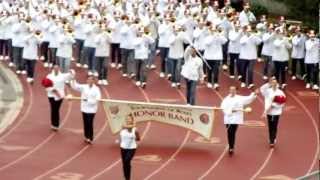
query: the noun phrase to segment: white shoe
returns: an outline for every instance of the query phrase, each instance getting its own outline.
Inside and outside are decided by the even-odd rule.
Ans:
[[[247,87],[246,86],[246,84],[242,82],[240,86],[241,86],[241,88]]]
[[[311,86],[308,82],[306,85],[306,89],[309,89]]]
[[[28,76],[27,81],[28,83],[32,83],[33,82],[33,78],[29,78]]]
[[[44,56],[42,56],[41,55],[40,60],[43,60],[41,61],[45,60]]]
[[[291,78],[292,80],[296,80],[296,76],[292,76]]]
[[[177,84],[177,88],[180,89],[181,88],[181,84],[179,83],[175,83]]]
[[[98,77],[100,75],[96,72],[95,72],[92,74],[96,77]]]
[[[129,76],[125,73],[121,75],[123,76],[121,77],[125,77]]]
[[[165,75],[162,71],[160,74],[161,79],[162,78],[166,77],[165,76]]]
[[[108,85],[108,81],[106,80],[102,80],[102,84],[104,85]]]
[[[207,83],[207,87],[210,88],[212,88],[212,86],[213,88],[212,83]]]
[[[258,62],[262,62],[264,60],[262,58],[258,58],[257,60]]]
[[[111,67],[114,68],[116,67],[116,64],[115,63],[111,63]]]
[[[118,64],[117,69],[121,69],[123,67],[122,64]]]
[[[49,68],[52,68],[53,67],[53,63],[49,63]]]
[[[252,84],[251,84],[247,87],[250,89],[254,87],[256,85]]]
[[[224,64],[222,67],[222,68],[224,71],[228,70],[228,66]]]
[[[9,60],[9,56],[5,56],[5,60]]]
[[[143,82],[141,85],[142,88],[144,89],[146,86],[146,82]]]
[[[98,85],[102,85],[102,83],[103,85],[102,80],[98,80]]]
[[[267,80],[269,78],[267,76],[263,76],[263,80]]]
[[[283,89],[288,85],[286,84],[282,84],[281,87]]]
[[[157,65],[153,64],[149,67],[152,69],[156,69],[156,66]]]
[[[44,64],[44,67],[48,67],[48,63],[46,61]]]
[[[312,89],[315,90],[319,90],[319,86],[315,84],[316,85],[313,85]]]
[[[89,65],[85,64],[81,66],[86,69],[89,67],[87,66]]]
[[[75,58],[73,57],[72,56],[71,61],[75,61]]]
[[[27,74],[26,70],[24,70],[20,72],[22,73],[20,74],[26,75]]]
[[[16,70],[16,74],[21,74],[21,71],[20,70]]]
[[[92,76],[93,74],[90,70],[88,73],[88,76]]]
[[[230,75],[230,78],[233,79],[236,77],[234,75]]]
[[[139,81],[138,80],[135,84],[137,85],[135,86],[139,86],[137,87],[141,86],[141,82]]]
[[[219,84],[215,83],[213,87],[215,89],[219,88]]]
[[[173,76],[171,74],[167,74],[167,79],[169,79]]]
[[[171,83],[171,87],[175,88],[177,86],[176,83]]]
[[[14,63],[10,62],[9,65],[9,67],[14,67]]]
[[[242,77],[241,75],[238,75],[237,79],[238,78],[239,81]]]
[[[0,60],[4,60],[4,56],[0,56]]]
[[[136,76],[134,73],[131,73],[130,76],[131,80],[132,79]]]
[[[76,67],[81,67],[81,64],[80,63],[76,63]]]

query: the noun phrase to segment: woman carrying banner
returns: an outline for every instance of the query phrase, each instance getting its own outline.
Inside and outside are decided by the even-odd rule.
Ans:
[[[133,159],[137,146],[137,141],[140,141],[140,136],[135,126],[135,122],[132,115],[130,113],[126,118],[126,120],[123,126],[123,128],[120,132],[120,145],[121,155],[123,166],[123,171],[125,179],[126,180],[130,180],[131,174],[131,160]]]
[[[196,50],[192,46],[188,46],[185,51],[184,56],[185,63],[182,67],[181,75],[186,79],[186,88],[187,104],[194,105],[195,103],[196,90],[197,82],[200,80],[201,83],[203,83],[204,76],[203,69],[203,64],[202,60],[198,57]]]
[[[249,95],[250,96],[245,96],[237,95],[237,89],[234,85],[229,88],[229,95],[224,98],[221,104],[221,108],[224,114],[224,124],[226,125],[228,137],[229,149],[229,154],[232,155],[234,150],[235,138],[237,129],[239,124],[243,124],[244,118],[244,112],[251,112],[243,107],[251,103],[256,97],[258,92],[257,90]]]
[[[273,148],[276,142],[277,128],[279,119],[283,109],[286,98],[286,97],[283,91],[279,89],[279,86],[276,79],[270,78],[269,82],[263,85],[260,89],[262,95],[264,96],[265,100],[265,105],[264,112],[262,116],[263,117],[267,117],[268,121],[269,133],[269,138],[270,148]]]

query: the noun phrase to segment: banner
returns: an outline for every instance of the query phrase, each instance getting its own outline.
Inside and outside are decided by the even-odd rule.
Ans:
[[[112,133],[118,133],[122,128],[122,126],[128,114],[132,114],[134,118],[136,123],[149,121],[153,121],[163,123],[180,127],[185,128],[194,132],[208,139],[211,137],[214,120],[214,111],[212,107],[192,106],[179,105],[167,104],[149,103],[141,102],[125,101],[117,100],[107,100],[103,102],[104,106]]]

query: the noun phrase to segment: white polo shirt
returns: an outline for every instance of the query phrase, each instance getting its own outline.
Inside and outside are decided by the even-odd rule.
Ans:
[[[136,133],[136,128],[133,128],[130,133],[128,130],[129,129],[122,129],[120,132],[120,147],[123,149],[136,149],[137,147],[136,138],[135,131]]]

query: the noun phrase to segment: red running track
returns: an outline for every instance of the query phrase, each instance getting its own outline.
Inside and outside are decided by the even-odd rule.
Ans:
[[[184,179],[188,180],[203,179],[235,179],[239,180],[256,179],[292,179],[306,174],[318,169],[319,165],[319,123],[318,94],[314,92],[305,90],[302,81],[290,81],[286,93],[288,97],[288,101],[285,112],[281,118],[277,145],[274,150],[270,150],[267,143],[267,128],[264,120],[260,118],[263,108],[263,100],[260,96],[253,104],[255,111],[245,117],[249,123],[240,127],[237,134],[236,151],[234,157],[229,157],[226,152],[227,148],[225,128],[222,121],[222,113],[217,113],[212,141],[207,141],[188,131],[167,125],[156,123],[147,123],[139,125],[139,130],[143,133],[143,138],[133,162],[133,180],[153,179],[157,180],[170,179]],[[90,146],[84,143],[82,139],[82,122],[79,102],[65,101],[62,108],[62,128],[56,134],[49,129],[49,110],[46,95],[39,82],[48,72],[39,62],[37,68],[37,80],[33,86],[26,84],[24,78],[20,77],[24,90],[24,106],[14,124],[9,127],[0,137],[0,179],[11,180],[47,179],[60,180],[107,179],[122,179],[122,172],[118,144],[115,143],[116,136],[112,135],[108,126],[103,108],[99,108],[95,122],[95,139],[94,144]],[[159,78],[158,70],[149,71],[148,87],[144,89],[136,87],[132,81],[121,77],[117,70],[110,69],[109,76],[109,86],[101,88],[104,98],[145,101],[150,102],[185,103],[184,92],[184,87],[180,90],[171,88],[167,80]],[[219,91],[213,91],[200,84],[197,93],[197,104],[208,106],[218,106],[221,102],[221,98],[225,96],[230,85],[240,85],[235,80],[229,79],[227,73],[222,73],[220,80],[223,83]],[[255,76],[255,83],[260,86],[263,82],[259,72],[261,68],[259,64]],[[85,81],[85,71],[77,69],[78,79]],[[241,89],[240,94],[250,94],[249,90]]]

